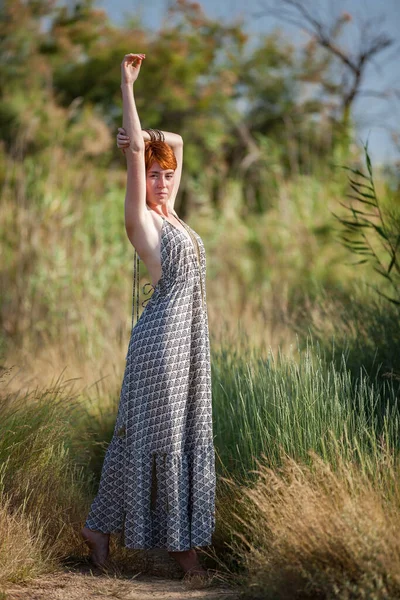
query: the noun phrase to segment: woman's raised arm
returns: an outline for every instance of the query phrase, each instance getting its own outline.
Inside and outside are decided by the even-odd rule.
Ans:
[[[129,146],[125,151],[127,166],[127,181],[125,201],[125,227],[129,238],[137,225],[144,226],[147,218],[146,211],[146,179],[144,153],[145,148],[140,121],[136,107],[133,88],[140,71],[142,61],[146,56],[142,54],[126,54],[121,64],[121,88],[123,103],[123,125],[129,136],[130,140]]]

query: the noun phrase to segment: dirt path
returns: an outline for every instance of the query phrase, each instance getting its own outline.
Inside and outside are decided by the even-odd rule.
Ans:
[[[238,600],[238,593],[234,590],[225,587],[216,581],[211,581],[206,588],[204,584],[174,579],[137,574],[125,575],[96,574],[88,568],[70,571],[66,568],[62,571],[38,578],[24,585],[11,585],[4,590],[4,596],[0,595],[2,600],[103,600],[107,599],[128,600],[189,600],[193,599],[210,600]]]

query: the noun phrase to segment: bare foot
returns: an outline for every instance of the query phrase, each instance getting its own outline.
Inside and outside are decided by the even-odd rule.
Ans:
[[[207,571],[201,566],[196,550],[193,548],[186,551],[168,551],[169,555],[174,557],[175,559],[187,574],[207,575]]]
[[[97,531],[92,530],[84,526],[81,531],[81,535],[87,545],[91,551],[91,559],[95,566],[100,568],[105,566],[106,564],[109,552],[109,540],[110,534],[108,534]]]

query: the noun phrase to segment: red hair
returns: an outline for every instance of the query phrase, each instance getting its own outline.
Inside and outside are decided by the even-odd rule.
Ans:
[[[170,169],[176,170],[177,166],[177,161],[173,150],[166,142],[160,141],[145,141],[145,164],[146,172],[148,171],[154,162],[158,162],[163,170]]]

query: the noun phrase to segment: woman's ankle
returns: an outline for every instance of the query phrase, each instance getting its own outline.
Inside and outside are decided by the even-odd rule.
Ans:
[[[109,537],[110,535],[110,533],[105,533],[101,531],[89,528],[90,527],[84,526],[81,531],[84,534],[88,532],[96,534],[100,534],[102,536]]]

